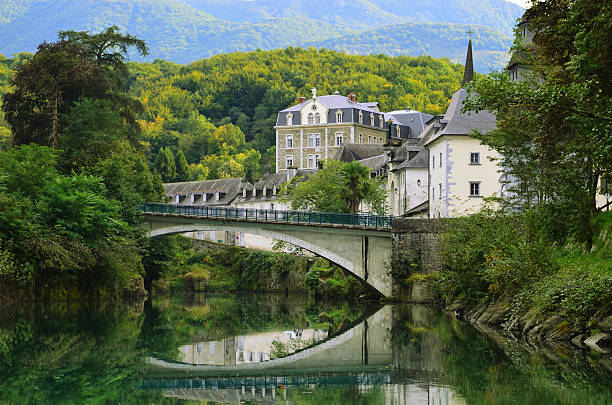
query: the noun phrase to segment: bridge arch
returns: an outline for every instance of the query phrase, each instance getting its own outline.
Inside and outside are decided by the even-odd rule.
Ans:
[[[209,218],[191,218],[186,216],[151,214],[146,213],[144,217],[149,237],[204,231],[219,231],[242,232],[280,240],[298,246],[314,253],[345,269],[363,282],[367,283],[382,295],[388,297],[392,295],[392,281],[387,268],[392,253],[392,233],[388,230],[373,230],[345,227],[296,224],[289,223],[246,221]]]
[[[307,250],[330,261],[348,271],[363,282],[368,283],[356,273],[354,263],[323,247],[310,242],[306,240],[277,231],[272,231],[260,228],[252,227],[246,229],[239,226],[206,224],[192,224],[189,226],[181,225],[177,225],[151,231],[149,236],[153,238],[166,235],[173,235],[191,232],[214,231],[242,232],[270,238],[283,241]]]

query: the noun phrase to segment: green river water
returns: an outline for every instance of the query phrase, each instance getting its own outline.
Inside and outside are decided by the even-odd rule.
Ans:
[[[317,302],[307,296],[261,295],[201,295],[158,297],[141,304],[44,304],[0,309],[0,404],[281,404],[612,404],[612,356],[564,346],[531,346],[499,334],[484,333],[432,307],[409,304],[381,306],[377,303]]]

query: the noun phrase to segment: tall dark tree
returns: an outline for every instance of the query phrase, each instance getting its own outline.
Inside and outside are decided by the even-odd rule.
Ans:
[[[175,156],[175,160],[176,176],[175,180],[181,182],[188,181],[190,177],[190,169],[182,150],[180,148]]]
[[[85,32],[62,32],[58,42],[40,44],[36,53],[31,59],[20,66],[11,82],[14,90],[4,95],[2,107],[7,121],[11,126],[14,144],[36,143],[56,147],[65,127],[65,117],[75,102],[83,98],[98,99],[108,99],[117,110],[125,124],[131,129],[131,140],[135,139],[138,132],[135,117],[139,109],[139,103],[127,96],[126,89],[124,84],[127,77],[127,69],[124,62],[129,47],[135,47],[144,56],[147,52],[146,43],[131,36],[118,33],[116,27],[112,27],[99,34],[91,35]]]
[[[155,162],[155,168],[161,176],[163,182],[171,182],[175,181],[176,177],[176,171],[175,160],[174,155],[169,147],[161,149],[159,153]]]

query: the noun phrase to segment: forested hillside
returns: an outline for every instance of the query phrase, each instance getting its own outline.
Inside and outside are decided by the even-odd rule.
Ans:
[[[151,51],[149,56],[130,55],[134,60],[151,61],[158,58],[181,63],[187,63],[218,54],[239,51],[268,50],[290,46],[320,46],[362,54],[377,54],[392,51],[396,54],[445,56],[460,63],[458,43],[466,40],[468,27],[457,28],[451,24],[469,24],[490,28],[482,36],[482,45],[486,52],[481,54],[482,64],[476,67],[484,71],[502,67],[506,60],[500,61],[500,55],[507,51],[507,38],[511,35],[513,25],[522,12],[521,8],[504,0],[480,0],[476,2],[465,0],[418,0],[407,3],[402,0],[310,1],[290,0],[96,0],[5,0],[0,3],[0,37],[8,39],[0,43],[0,53],[10,56],[21,51],[33,52],[40,42],[54,40],[58,31],[68,29],[96,32],[113,25],[146,41]],[[431,22],[441,24],[433,29],[407,23]],[[377,41],[371,41],[368,37],[374,29]],[[365,41],[368,46],[350,46]],[[403,24],[395,30],[388,27]],[[483,28],[475,28],[480,32],[485,32]]]
[[[349,34],[338,38],[333,38],[317,43],[322,47],[359,55],[382,53],[393,56],[398,55],[422,55],[426,54],[435,57],[447,57],[455,61],[464,62],[466,53],[466,34],[471,28],[474,51],[474,64],[477,71],[486,72],[499,69],[508,59],[508,50],[512,45],[513,39],[509,36],[505,36],[490,28],[478,25],[474,26],[462,24],[432,23],[418,23],[414,22],[388,26],[364,32],[357,36]],[[313,41],[312,46],[318,45]]]
[[[327,50],[290,48],[282,50],[224,54],[183,66],[163,61],[132,64],[131,94],[143,103],[145,110],[142,120],[145,140],[150,149],[151,162],[158,160],[157,153],[163,148],[169,148],[174,153],[181,150],[192,167],[192,175],[204,177],[254,175],[266,161],[266,150],[273,164],[275,134],[274,127],[278,111],[295,103],[298,96],[309,96],[311,87],[317,87],[319,94],[330,94],[336,91],[346,95],[353,91],[361,101],[379,101],[383,111],[409,107],[433,114],[439,114],[445,110],[452,94],[459,86],[463,67],[447,60],[421,57],[354,56]],[[261,154],[260,162],[254,166],[257,154]]]

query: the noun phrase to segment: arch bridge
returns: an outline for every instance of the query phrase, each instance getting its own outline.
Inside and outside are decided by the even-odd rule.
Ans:
[[[290,243],[325,258],[348,271],[378,291],[382,295],[389,298],[392,294],[392,279],[388,269],[393,248],[392,237],[392,227],[393,217],[361,214],[344,214],[291,211],[261,210],[238,208],[223,208],[152,203],[144,203],[141,208],[146,228],[150,237],[204,231],[224,231],[250,233]]]

